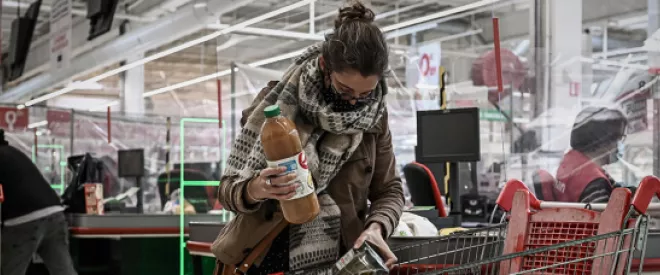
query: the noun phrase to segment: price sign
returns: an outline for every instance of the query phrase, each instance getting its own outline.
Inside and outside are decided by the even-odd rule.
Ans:
[[[28,109],[22,109],[20,110],[16,108],[4,107],[0,107],[0,127],[5,129],[11,131],[22,129],[27,129],[29,122],[29,116]]]

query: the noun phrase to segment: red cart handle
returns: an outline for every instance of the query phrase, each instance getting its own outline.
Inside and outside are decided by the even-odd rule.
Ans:
[[[518,190],[522,190],[526,191],[529,195],[530,206],[535,209],[540,209],[541,202],[531,193],[525,184],[520,181],[515,179],[512,179],[507,182],[496,200],[496,204],[506,212],[510,212],[512,208],[513,199],[515,194]]]
[[[660,181],[657,177],[651,176],[646,176],[641,182],[638,187],[633,198],[632,203],[633,207],[641,214],[645,214],[654,196],[660,197]]]
[[[0,203],[3,203],[4,201],[4,194],[3,189],[1,183],[0,186]]]

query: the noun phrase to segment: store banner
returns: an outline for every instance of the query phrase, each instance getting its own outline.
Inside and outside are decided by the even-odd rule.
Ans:
[[[426,88],[433,88],[439,86],[439,68],[441,64],[441,43],[431,43],[433,44],[428,44],[418,47],[418,54],[419,58],[418,62],[419,74],[419,79],[417,87]]]
[[[29,114],[28,109],[19,109],[11,107],[0,107],[0,128],[10,131],[22,130],[27,129],[29,122]]]
[[[57,70],[69,67],[72,56],[72,11],[72,5],[71,0],[54,0],[53,3],[50,15],[50,30],[51,34],[50,41],[50,66],[51,70]]]

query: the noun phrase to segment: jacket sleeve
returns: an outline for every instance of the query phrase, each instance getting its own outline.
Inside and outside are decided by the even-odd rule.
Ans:
[[[582,193],[579,198],[581,203],[607,203],[613,190],[611,183],[605,178],[599,178],[590,182],[587,186]]]
[[[376,148],[376,157],[374,171],[374,175],[369,190],[369,199],[371,202],[370,212],[365,225],[367,226],[375,222],[380,224],[383,229],[384,238],[388,238],[392,234],[394,229],[398,224],[404,205],[404,197],[401,180],[396,166],[392,143],[391,134],[387,125],[388,121],[385,116],[383,120],[384,126],[383,125],[384,132],[378,138]]]
[[[221,183],[218,189],[218,199],[225,209],[239,213],[253,213],[259,210],[262,204],[262,202],[252,205],[248,204],[245,197],[246,188],[250,180],[242,181],[237,180],[238,176],[230,176],[222,175]],[[244,126],[250,116],[257,105],[263,100],[266,95],[278,82],[276,81],[270,81],[266,87],[262,89],[252,102],[251,106],[242,111],[241,126]],[[229,155],[228,162],[232,160],[232,155]]]

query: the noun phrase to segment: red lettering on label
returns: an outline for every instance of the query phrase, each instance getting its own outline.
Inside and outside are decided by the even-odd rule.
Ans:
[[[298,157],[298,162],[299,162],[301,167],[305,169],[308,169],[307,160],[306,156],[305,156],[304,152],[301,152]]]

